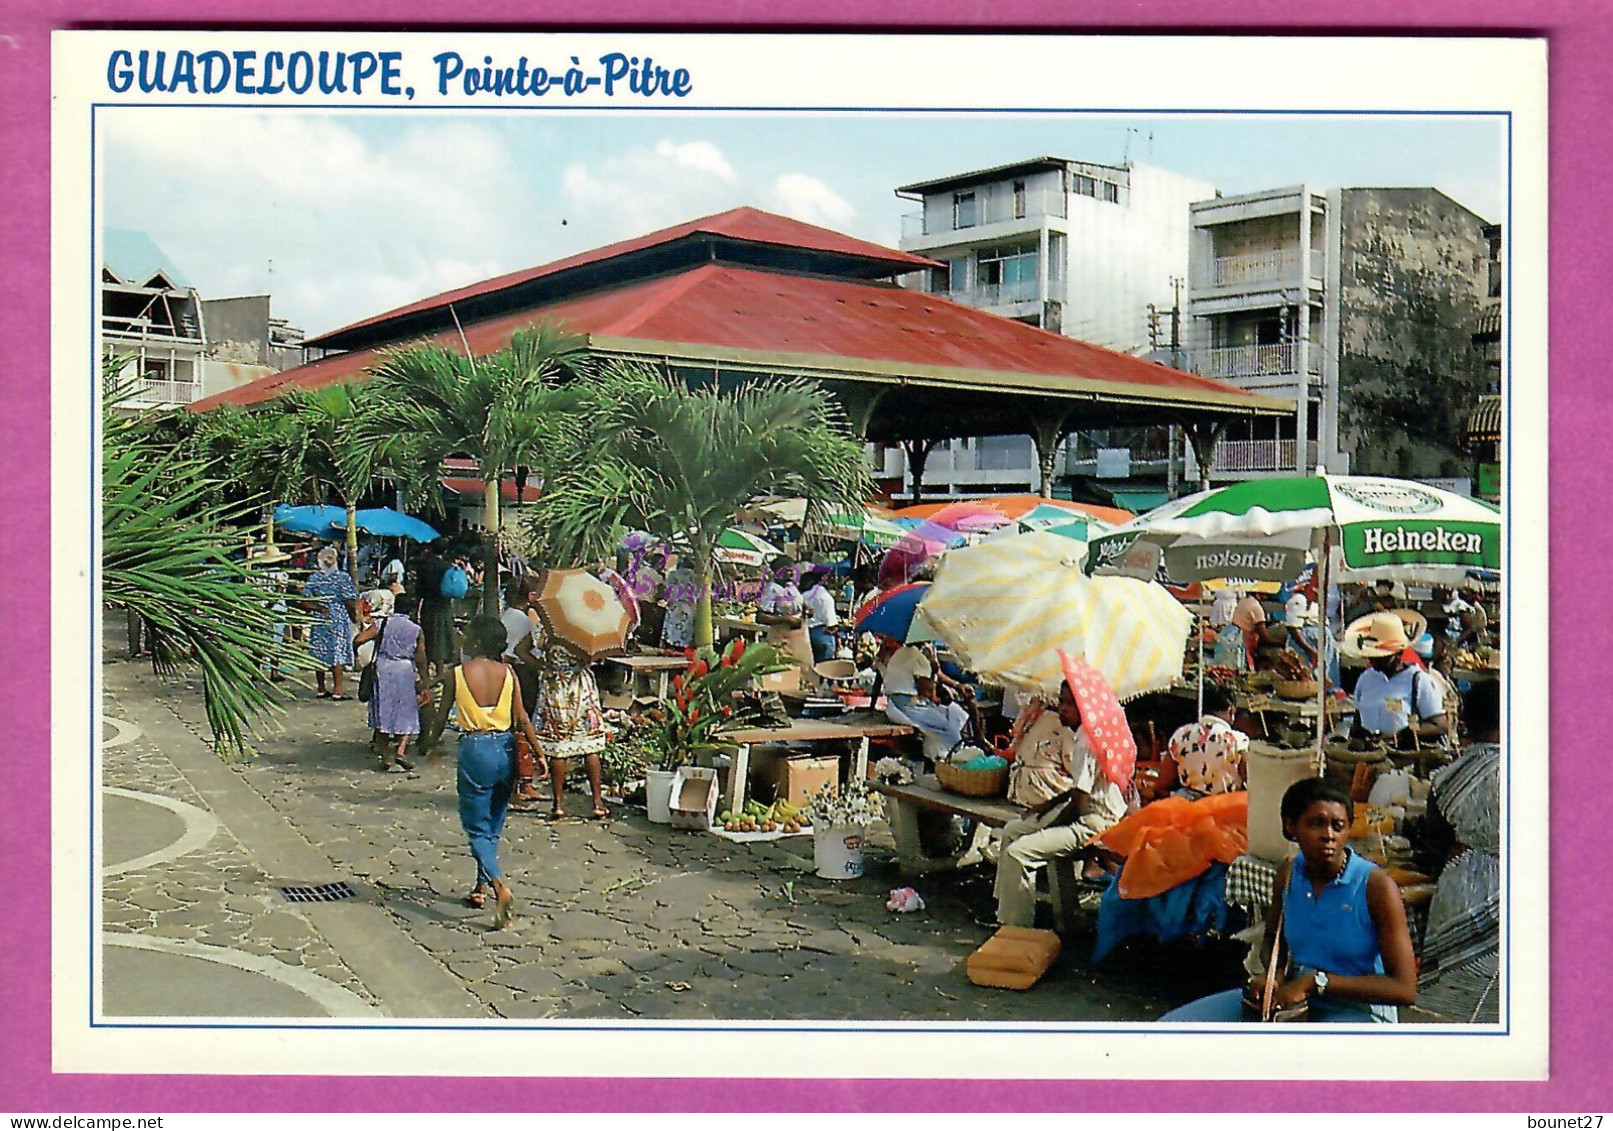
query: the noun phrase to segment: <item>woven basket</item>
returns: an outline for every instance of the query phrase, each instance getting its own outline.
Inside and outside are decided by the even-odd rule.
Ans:
[[[944,762],[937,762],[935,766],[936,777],[943,789],[962,795],[976,797],[997,797],[1005,794],[1008,775],[1008,766],[987,770],[965,770]]]
[[[1301,701],[1316,698],[1319,688],[1316,680],[1277,680],[1274,685],[1274,691],[1278,697],[1286,700]]]

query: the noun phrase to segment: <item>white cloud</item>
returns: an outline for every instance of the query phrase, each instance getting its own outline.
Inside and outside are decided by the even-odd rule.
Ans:
[[[801,221],[831,228],[844,228],[855,220],[858,210],[822,181],[805,173],[793,172],[779,176],[772,187],[771,204],[773,210]]]
[[[741,180],[719,148],[710,142],[696,141],[677,144],[665,139],[650,147],[635,147],[594,162],[576,161],[566,166],[561,175],[561,194],[572,237],[580,249],[620,240],[748,203]]]
[[[514,232],[539,209],[499,134],[475,123],[427,121],[364,137],[338,117],[175,110],[115,116],[106,152],[104,211],[108,225],[146,231],[204,297],[271,292],[275,313],[316,334],[422,297],[527,265]]]
[[[669,159],[680,165],[712,173],[725,181],[732,182],[735,178],[734,170],[718,148],[711,143],[702,141],[679,144],[663,139],[656,144],[655,153],[657,157]]]

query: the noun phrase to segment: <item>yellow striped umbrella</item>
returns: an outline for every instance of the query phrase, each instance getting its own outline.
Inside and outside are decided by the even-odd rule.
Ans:
[[[1053,699],[1063,678],[1058,649],[1084,658],[1101,673],[1122,701],[1173,685],[1180,677],[1192,617],[1160,584],[1123,577],[1088,578],[1082,571],[1083,546],[1069,539],[1046,533],[1032,533],[950,551],[917,611],[962,663],[987,681],[1030,690]]]

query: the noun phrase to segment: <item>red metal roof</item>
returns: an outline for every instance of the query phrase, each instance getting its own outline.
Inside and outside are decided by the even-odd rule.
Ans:
[[[1090,379],[1138,386],[1140,391],[1248,395],[1234,386],[1086,343],[917,291],[853,281],[777,273],[722,264],[706,264],[693,269],[465,326],[472,353],[482,355],[504,347],[515,332],[539,321],[560,321],[573,333],[657,343],[683,343],[772,354],[784,353],[821,357],[826,368],[840,359]],[[362,375],[381,351],[361,350],[326,358],[196,402],[192,409],[203,410],[225,403],[253,404],[294,388],[313,388]],[[457,349],[459,336],[448,330],[433,339]]]
[[[650,247],[670,243],[697,234],[712,234],[748,242],[837,253],[888,265],[892,274],[939,266],[934,260],[857,239],[831,230],[744,206],[523,270],[430,297],[307,340],[305,344],[313,346],[356,330],[514,287],[545,276],[619,257]]]

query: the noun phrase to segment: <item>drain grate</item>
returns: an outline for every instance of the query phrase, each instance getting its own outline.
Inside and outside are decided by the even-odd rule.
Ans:
[[[315,903],[336,902],[356,897],[358,893],[345,882],[303,886],[282,886],[278,889],[287,900],[294,903]]]

